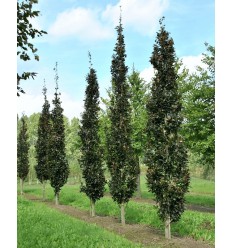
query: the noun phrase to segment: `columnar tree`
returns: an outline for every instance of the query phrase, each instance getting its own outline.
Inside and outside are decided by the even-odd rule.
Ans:
[[[147,133],[146,163],[148,167],[147,174],[147,184],[150,192],[154,193],[156,201],[158,202],[158,213],[161,220],[165,221],[165,238],[171,238],[170,224],[179,220],[184,210],[184,194],[187,192],[190,180],[189,173],[187,166],[187,153],[182,139],[179,133],[182,124],[180,94],[178,93],[177,74],[175,70],[175,52],[173,39],[169,37],[169,33],[165,29],[162,18],[160,21],[161,29],[157,32],[157,36],[150,61],[156,72],[152,82],[151,93],[151,97],[148,102],[147,107],[148,114]]]
[[[123,30],[120,16],[119,24],[116,28],[118,34],[113,56],[112,57],[111,71],[112,77],[112,95],[109,109],[110,127],[107,140],[108,152],[108,166],[111,176],[109,183],[110,192],[114,201],[120,205],[121,209],[121,223],[125,226],[125,205],[132,196],[136,189],[136,180],[138,173],[138,171],[133,150],[131,138],[132,133],[131,122],[131,108],[129,100],[129,86],[126,77],[128,69],[124,62],[126,57]]]
[[[49,151],[49,159],[50,173],[51,171],[50,177],[50,181],[51,185],[54,189],[55,197],[55,202],[57,206],[59,203],[59,193],[62,187],[67,181],[69,173],[69,168],[66,156],[65,149],[65,133],[64,122],[63,109],[61,106],[60,93],[58,93],[58,79],[59,79],[57,71],[57,62],[54,69],[55,71],[55,80],[56,84],[55,93],[55,97],[53,101],[54,107],[51,112],[51,117],[52,123],[50,140],[49,145],[50,146]]]
[[[24,114],[21,118],[21,125],[19,129],[19,132],[17,142],[17,172],[18,176],[20,179],[20,188],[21,196],[23,193],[23,184],[28,174],[29,170],[29,161],[28,157],[29,147],[28,137],[27,130],[27,126]]]
[[[147,95],[147,87],[145,84],[144,80],[140,77],[140,73],[139,72],[135,70],[134,66],[133,66],[131,74],[128,76],[128,80],[130,88],[131,97],[132,115],[132,143],[134,150],[134,151],[136,158],[136,162],[139,173],[137,179],[137,196],[141,198],[140,179],[140,170],[141,160],[144,155],[144,152],[146,140],[146,134],[145,130],[147,121],[147,113],[146,109]]]
[[[102,160],[102,153],[100,148],[99,127],[99,89],[97,79],[96,71],[92,68],[91,61],[91,57],[89,53],[90,59],[90,70],[86,78],[88,84],[85,93],[86,94],[85,98],[84,111],[82,115],[80,135],[81,139],[81,157],[80,161],[84,183],[81,187],[81,191],[85,193],[89,197],[90,201],[90,213],[92,217],[95,216],[95,202],[103,197],[104,191],[105,180],[103,167]]]
[[[50,179],[49,155],[50,152],[49,147],[50,149],[49,143],[51,128],[51,117],[49,109],[50,107],[46,94],[47,90],[45,84],[43,88],[44,102],[39,120],[38,131],[38,138],[36,144],[36,157],[37,163],[35,167],[36,173],[38,180],[42,183],[43,187],[43,199],[45,199],[45,185],[46,181]]]

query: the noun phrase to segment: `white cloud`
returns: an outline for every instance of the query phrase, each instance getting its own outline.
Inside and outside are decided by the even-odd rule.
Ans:
[[[154,71],[153,66],[150,66],[146,68],[140,72],[140,77],[144,79],[147,83],[149,83],[154,75]]]
[[[93,11],[94,10],[78,7],[80,8],[76,8],[69,10],[67,10],[59,14],[58,15],[55,22],[51,26],[48,31],[49,34],[56,37],[67,36],[75,36],[83,40],[99,40],[111,38],[114,32],[109,27],[105,26],[100,22],[99,17],[99,12]]]
[[[189,69],[190,74],[191,73],[196,72],[196,66],[201,66],[202,68],[206,68],[205,64],[201,61],[203,57],[202,58],[202,54],[199,55],[195,56],[185,56],[181,57],[183,63],[183,67],[184,66],[188,69]]]
[[[28,116],[32,115],[30,114],[41,112],[43,103],[44,103],[44,98],[42,94],[38,95],[26,94],[22,94],[21,96],[17,98],[17,113],[21,116],[23,112]],[[81,115],[80,115],[83,110],[83,108],[84,102],[71,99],[69,95],[65,92],[61,92],[61,97],[60,95],[61,101],[61,105],[64,110],[64,115],[71,119],[74,117],[76,117],[80,118]],[[50,110],[53,108],[52,99],[54,99],[54,95],[50,94],[47,97],[49,101],[50,105]]]
[[[184,67],[188,68],[190,73],[196,72],[196,68],[197,66],[201,66],[201,67],[206,69],[207,67],[201,60],[203,59],[202,54],[195,56],[184,56],[180,58],[182,60],[183,64],[184,65],[180,68],[183,69]],[[154,76],[154,71],[153,66],[149,66],[140,72],[140,77],[142,77],[146,82],[150,82],[152,77]]]
[[[144,35],[154,35],[155,30],[159,19],[162,17],[163,13],[167,8],[169,4],[169,0],[121,0],[115,5],[108,4],[106,8],[102,15],[103,20],[111,22],[114,26],[118,24],[120,8],[121,5],[122,9],[122,21],[124,26],[127,26]]]

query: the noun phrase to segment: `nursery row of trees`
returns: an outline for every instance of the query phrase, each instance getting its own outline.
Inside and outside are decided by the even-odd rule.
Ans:
[[[133,68],[131,75],[127,77],[128,68],[125,64],[126,54],[121,16],[117,28],[117,40],[112,58],[111,71],[111,81],[112,85],[108,92],[108,99],[101,99],[106,105],[106,110],[100,110],[99,104],[100,100],[97,73],[91,62],[91,54],[89,72],[86,78],[87,84],[85,95],[84,110],[80,124],[77,119],[73,119],[71,125],[74,131],[69,133],[65,128],[65,120],[58,91],[58,83],[57,64],[55,70],[56,91],[53,103],[54,107],[52,111],[49,110],[50,106],[46,97],[46,86],[43,90],[44,102],[43,109],[38,121],[37,138],[34,144],[35,150],[35,169],[38,180],[43,184],[48,179],[54,189],[57,205],[60,188],[66,183],[70,171],[67,158],[74,155],[74,164],[79,161],[83,178],[81,189],[89,197],[91,205],[91,216],[95,215],[94,205],[104,194],[104,188],[106,183],[104,161],[110,174],[108,185],[113,199],[121,208],[121,222],[125,226],[125,206],[133,195],[139,185],[140,163],[142,159],[147,167],[147,184],[149,189],[154,195],[159,205],[159,216],[165,223],[165,237],[171,238],[170,226],[172,222],[178,221],[184,210],[184,195],[188,189],[190,178],[187,163],[187,148],[184,141],[183,136],[187,138],[187,145],[193,152],[206,151],[212,155],[214,151],[214,94],[214,58],[205,54],[205,63],[210,66],[208,71],[198,67],[198,73],[190,76],[185,69],[178,76],[178,68],[180,64],[176,57],[173,40],[165,29],[162,18],[150,61],[156,72],[149,86],[139,77],[139,73]],[[29,163],[27,156],[29,148],[25,118],[23,115],[18,141],[18,174],[22,183],[28,173]],[[209,164],[213,165],[213,157],[202,155],[202,159]],[[197,140],[203,143],[200,150],[194,149]],[[192,111],[191,104],[194,98],[198,107]],[[208,45],[208,49],[214,57],[214,47]],[[199,116],[203,110],[204,114]]]

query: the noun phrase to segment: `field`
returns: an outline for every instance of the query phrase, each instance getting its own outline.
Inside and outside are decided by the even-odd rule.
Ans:
[[[77,221],[75,225],[84,230],[84,234],[88,233],[87,229],[92,230],[90,225],[87,225],[87,222],[92,222],[105,228],[100,230],[96,236],[102,245],[98,247],[134,247],[139,243],[151,247],[164,247],[164,242],[161,237],[163,236],[164,225],[159,219],[157,213],[157,207],[153,206],[152,195],[147,191],[144,178],[142,175],[141,179],[142,199],[134,199],[127,204],[126,209],[126,220],[128,228],[138,230],[132,235],[131,231],[125,230],[125,232],[121,230],[119,221],[120,212],[118,206],[112,200],[106,191],[106,196],[96,203],[96,214],[101,217],[94,221],[85,216],[85,223],[79,222],[77,219],[70,221],[71,217],[63,216],[64,221],[71,222],[66,225],[72,225],[73,221]],[[175,238],[185,240],[189,245],[190,239],[205,243],[197,244],[193,244],[193,247],[213,247],[215,239],[215,217],[213,213],[205,213],[197,211],[186,210],[179,222],[172,224],[172,233]],[[36,220],[37,226],[32,227],[38,229],[42,236],[38,236],[37,242],[42,242],[43,238],[42,226],[43,220],[44,213],[41,218],[39,214],[41,211],[45,213],[45,207],[48,216],[44,220],[50,219],[51,224],[53,219],[56,220],[55,215],[62,214],[49,210],[54,201],[54,195],[51,187],[47,184],[47,201],[44,203],[38,203],[38,199],[42,196],[41,184],[25,185],[25,196],[29,195],[36,197],[36,202],[29,202],[21,199],[18,206],[25,206],[18,213],[18,220],[24,216],[25,221],[24,225],[34,222],[29,218],[39,218],[42,223]],[[83,220],[84,212],[88,217],[89,203],[89,199],[82,193],[80,193],[78,185],[67,184],[62,189],[60,195],[60,203],[63,207],[63,212],[69,215],[71,210],[71,215]],[[187,204],[193,204],[200,207],[208,207],[212,208],[214,205],[214,182],[200,179],[192,178],[190,191],[186,198]],[[144,231],[145,237],[150,230],[156,230],[157,240],[156,245],[152,240],[147,244],[138,238],[139,232]],[[75,237],[75,233],[71,232],[72,228],[64,228],[69,232],[64,234],[63,223],[60,228],[54,220],[54,231],[54,235],[60,236],[64,235],[68,237],[69,235],[77,241],[79,236]],[[35,240],[30,236],[28,242],[19,240],[18,247],[46,247],[38,245],[29,245],[31,239]],[[107,229],[113,231],[109,239],[109,243],[100,238],[102,231],[105,238],[107,235],[103,232],[106,228]],[[22,234],[23,230],[29,230],[18,224],[18,238],[27,234]],[[122,235],[131,240],[138,243],[125,243],[118,246],[120,242],[127,242],[122,237]],[[85,247],[96,247],[97,240],[88,239],[88,242],[94,242]],[[43,210],[34,211],[34,217],[30,208],[36,208]],[[110,222],[111,228],[105,224],[106,218]],[[75,211],[80,211],[80,216],[73,215]],[[121,236],[112,236],[116,233],[121,234]],[[64,247],[78,247],[67,244],[71,246],[61,246]],[[53,247],[61,247],[55,243]],[[212,246],[203,246],[207,243]],[[184,247],[179,244],[177,247]],[[22,246],[26,244],[27,242],[28,246]],[[31,214],[27,214],[28,210]],[[48,206],[43,205],[48,203]],[[86,224],[86,227],[81,226]],[[149,227],[149,230],[144,230]],[[81,235],[82,238],[86,235]],[[148,242],[150,237],[147,237]],[[113,239],[117,240],[118,244]],[[85,244],[85,239],[82,240]],[[152,237],[154,238],[154,232]]]
[[[134,244],[122,237],[118,236],[92,224],[92,225],[58,212],[40,203],[35,203],[24,199],[18,198],[18,247],[22,248],[41,247],[61,248],[74,247],[92,248],[103,247],[113,247],[112,244],[116,247],[141,247],[141,246]],[[29,233],[31,237],[28,237]]]

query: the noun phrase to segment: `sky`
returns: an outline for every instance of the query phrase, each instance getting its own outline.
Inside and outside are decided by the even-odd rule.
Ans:
[[[183,60],[184,65],[193,72],[196,65],[201,65],[201,57],[205,50],[205,41],[214,46],[215,40],[215,4],[213,0],[110,0],[40,0],[35,6],[35,10],[40,10],[40,16],[31,20],[34,27],[47,31],[47,34],[33,40],[33,44],[38,48],[39,62],[32,60],[25,62],[17,59],[17,72],[34,71],[38,73],[37,77],[33,80],[22,81],[21,85],[26,93],[17,98],[17,112],[20,117],[23,112],[27,115],[41,111],[43,103],[42,89],[45,81],[48,91],[48,98],[51,104],[55,92],[54,69],[55,63],[58,62],[59,88],[64,114],[70,119],[74,117],[80,118],[84,103],[86,83],[86,76],[89,70],[88,50],[91,52],[93,68],[96,69],[101,97],[107,97],[106,91],[111,85],[110,67],[116,41],[117,34],[115,28],[118,25],[121,5],[122,13],[122,23],[127,56],[126,61],[130,73],[133,66],[148,83],[153,74],[153,69],[149,61],[155,41],[156,33],[159,29],[159,19],[164,15],[166,28],[174,40],[176,55]]]

